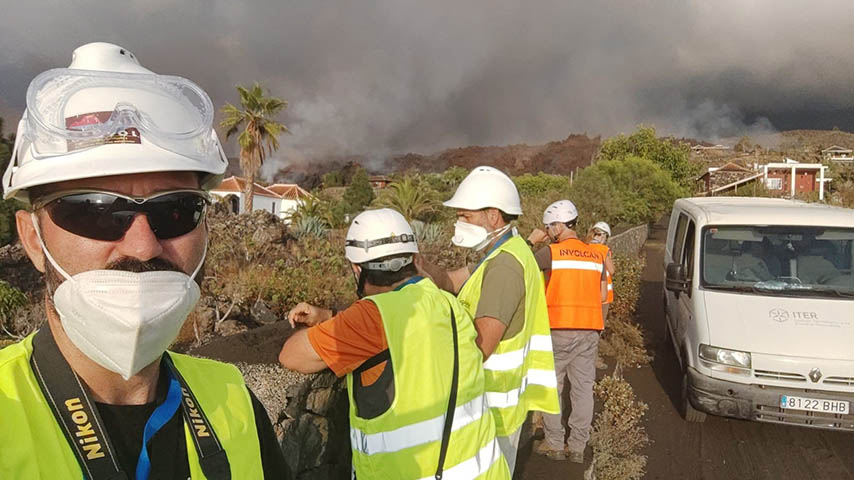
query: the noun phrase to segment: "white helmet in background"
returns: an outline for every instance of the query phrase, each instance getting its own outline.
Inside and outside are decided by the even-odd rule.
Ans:
[[[101,42],[88,44],[75,49],[70,67],[49,70],[38,75],[30,84],[27,92],[26,109],[19,123],[12,157],[3,178],[4,198],[16,198],[24,202],[29,202],[28,188],[70,180],[116,175],[166,171],[195,171],[201,173],[202,189],[211,189],[219,183],[227,165],[227,160],[213,127],[214,108],[208,95],[194,83],[181,77],[158,75],[143,67],[131,52],[117,45]]]
[[[597,229],[606,233],[606,234],[609,238],[611,235],[611,230],[609,226],[606,222],[601,221],[596,223],[593,227],[593,229]]]
[[[361,264],[369,270],[397,271],[412,262],[411,256],[404,258],[396,258],[382,262],[370,262],[373,260],[394,255],[419,253],[413,230],[402,214],[392,209],[383,208],[364,211],[355,217],[351,224],[346,235],[345,246],[345,256],[350,263]]]
[[[509,215],[522,215],[522,210],[518,190],[513,182],[506,174],[495,168],[487,166],[475,167],[461,183],[451,199],[443,203],[445,206],[458,209],[471,210],[478,210],[486,208],[496,208]]]
[[[543,225],[549,225],[556,222],[561,223],[567,223],[576,220],[578,216],[577,210],[574,204],[568,200],[560,200],[553,203],[546,208],[543,215]]]

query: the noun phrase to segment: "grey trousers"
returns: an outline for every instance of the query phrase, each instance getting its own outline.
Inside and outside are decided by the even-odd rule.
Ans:
[[[570,451],[583,451],[590,436],[594,407],[593,389],[596,373],[595,366],[600,332],[589,330],[551,330],[557,379],[557,387],[561,402],[561,412],[564,408],[562,394],[565,378],[569,378],[572,407],[567,423],[570,433],[567,445]],[[561,420],[561,414],[543,414],[545,443],[552,449],[562,450],[564,446],[565,429]]]

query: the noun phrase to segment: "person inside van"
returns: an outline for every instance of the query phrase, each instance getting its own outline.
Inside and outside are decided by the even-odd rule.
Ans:
[[[832,255],[828,251],[828,247],[833,248],[825,242],[813,239],[805,248],[805,252],[797,257],[797,264],[798,276],[801,281],[806,284],[820,284],[825,283],[830,279],[838,277],[840,273],[839,271],[828,258]]]

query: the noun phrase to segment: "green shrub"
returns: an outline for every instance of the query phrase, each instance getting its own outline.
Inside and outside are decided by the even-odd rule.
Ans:
[[[441,224],[435,223],[427,223],[417,220],[413,220],[411,223],[417,242],[421,245],[431,244],[448,243],[448,239],[446,238],[445,231]]]
[[[647,457],[639,452],[651,442],[642,425],[643,416],[648,409],[647,405],[637,400],[630,384],[616,374],[604,377],[594,387],[595,395],[603,401],[603,406],[595,421],[590,443],[593,449],[593,461],[590,468],[597,480],[637,480],[644,476]]]
[[[527,173],[513,178],[515,184],[519,192],[520,196],[539,196],[554,192],[568,192],[570,187],[569,178],[565,176],[548,174],[540,172],[535,175]]]
[[[622,134],[604,141],[597,158],[602,161],[613,160],[622,160],[633,156],[647,159],[657,164],[668,172],[673,180],[682,190],[682,195],[688,195],[692,191],[695,179],[700,174],[701,166],[690,161],[690,148],[688,144],[683,142],[676,142],[671,139],[665,138],[660,139],[656,137],[656,131],[654,127],[641,125],[632,135],[626,136]]]
[[[5,281],[0,280],[0,325],[4,331],[8,332],[9,324],[10,320],[17,310],[27,305],[29,301],[28,297],[22,292]]]
[[[599,161],[581,171],[573,184],[572,198],[581,213],[591,212],[597,220],[603,220],[613,225],[634,225],[656,221],[671,208],[674,201],[681,196],[682,191],[666,171],[653,161],[635,156],[628,156],[621,160],[613,160]]]
[[[317,238],[321,238],[326,235],[328,228],[326,222],[319,218],[314,216],[301,216],[299,219],[291,224],[291,230],[295,236],[299,238],[307,236]]]
[[[633,256],[614,254],[615,272],[613,280],[614,300],[610,307],[605,329],[600,340],[599,349],[601,354],[615,359],[619,368],[647,364],[651,359],[645,347],[642,331],[634,320],[634,316],[640,297],[640,289],[642,282],[642,274],[645,264],[645,259],[641,256]]]
[[[0,247],[1,247],[13,242],[17,237],[17,232],[15,218],[15,212],[23,207],[20,203],[13,199],[6,200],[0,199]]]
[[[333,170],[322,175],[321,180],[324,188],[337,187],[344,186],[345,179],[344,174],[341,170]]]
[[[416,220],[427,221],[435,217],[441,207],[438,198],[438,193],[433,189],[417,175],[407,175],[395,181],[381,191],[379,195],[371,204],[371,208],[388,207],[400,212],[408,221]]]
[[[343,198],[346,208],[346,212],[352,214],[360,212],[374,200],[374,192],[369,180],[367,173],[363,168],[359,167],[354,174],[351,181],[344,194]]]

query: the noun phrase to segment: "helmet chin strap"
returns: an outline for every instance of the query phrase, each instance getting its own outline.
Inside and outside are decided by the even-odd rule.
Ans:
[[[360,268],[358,276],[356,274],[354,270],[353,274],[356,281],[357,288],[356,289],[357,297],[360,299],[364,298],[365,294],[364,290],[366,281],[365,269],[361,266]]]

